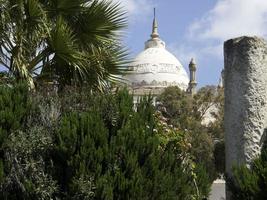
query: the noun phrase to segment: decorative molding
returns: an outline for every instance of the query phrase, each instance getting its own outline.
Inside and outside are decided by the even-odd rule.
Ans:
[[[145,63],[143,64],[138,64],[134,66],[130,67],[130,70],[132,70],[134,74],[135,73],[143,74],[150,73],[156,74],[157,73],[166,73],[177,74],[182,72],[180,71],[182,71],[180,66],[176,66],[175,64],[162,63],[156,64],[149,63]]]
[[[131,86],[134,88],[138,87],[142,87],[146,86],[151,87],[151,86],[156,87],[163,87],[174,86],[178,86],[179,88],[183,88],[185,89],[189,86],[183,83],[180,83],[175,81],[171,82],[163,81],[159,82],[155,80],[154,80],[150,82],[148,82],[144,80],[140,81],[142,82],[133,82]]]

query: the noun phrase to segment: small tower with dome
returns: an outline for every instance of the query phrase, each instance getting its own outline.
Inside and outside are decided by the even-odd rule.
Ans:
[[[187,92],[192,95],[192,96],[196,94],[196,88],[197,84],[196,79],[196,63],[194,59],[195,58],[192,58],[189,64],[190,78],[190,80],[188,86]]]
[[[178,86],[182,90],[187,91],[189,84],[189,79],[187,74],[185,70],[179,60],[172,54],[166,50],[165,43],[160,37],[158,31],[158,24],[156,19],[155,10],[154,11],[154,16],[152,28],[152,32],[149,40],[145,42],[145,47],[143,51],[139,53],[129,67],[130,71],[124,78],[127,82],[129,89],[134,95],[136,102],[138,97],[145,95],[151,94],[152,96],[156,96],[162,93],[165,88],[169,86]]]

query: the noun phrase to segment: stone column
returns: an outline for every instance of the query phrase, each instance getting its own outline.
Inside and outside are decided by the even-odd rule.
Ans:
[[[256,157],[260,152],[261,146],[264,141],[264,129],[267,128],[267,45],[265,40],[257,37],[241,37],[226,41],[224,45],[225,79],[225,113],[224,117],[225,133],[226,168],[226,172],[231,176],[231,171],[233,164],[245,164],[249,165],[252,159]],[[227,199],[231,199],[229,191],[226,193]]]

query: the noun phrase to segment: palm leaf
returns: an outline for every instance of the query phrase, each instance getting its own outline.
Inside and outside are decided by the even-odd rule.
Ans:
[[[126,51],[120,44],[120,37],[118,33],[122,28],[126,26],[125,13],[118,4],[105,0],[100,1],[96,0],[0,0],[1,21],[0,22],[0,64],[4,65],[10,72],[14,76],[31,81],[33,76],[49,77],[57,75],[63,85],[73,82],[82,84],[85,83],[90,85],[94,88],[101,88],[108,84],[108,81],[113,81],[118,80],[116,75],[122,73],[125,66],[125,62],[127,55]],[[36,73],[37,69],[41,70],[41,74]]]

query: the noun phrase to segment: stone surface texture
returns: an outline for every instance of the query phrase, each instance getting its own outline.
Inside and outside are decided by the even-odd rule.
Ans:
[[[233,164],[245,164],[249,165],[252,159],[258,155],[265,138],[265,130],[267,127],[267,45],[265,40],[257,37],[242,37],[226,41],[224,45],[225,79],[225,114],[224,118],[225,132],[226,164],[226,171],[230,176]],[[226,199],[230,199],[229,194]]]

